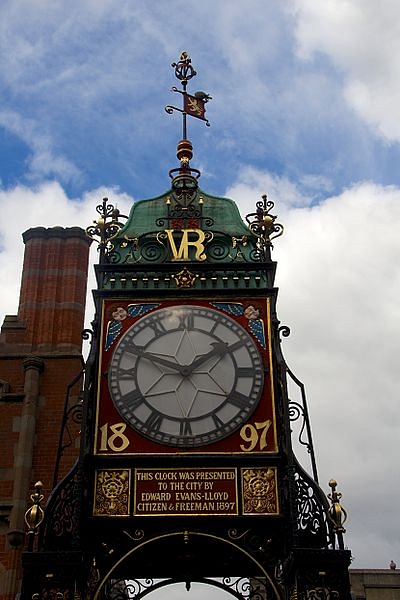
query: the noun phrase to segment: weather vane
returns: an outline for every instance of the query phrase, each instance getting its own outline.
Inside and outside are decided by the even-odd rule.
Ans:
[[[175,70],[175,75],[181,82],[183,90],[179,90],[176,86],[171,87],[173,92],[181,93],[183,97],[183,109],[168,105],[164,108],[169,115],[175,111],[182,112],[182,139],[187,140],[187,126],[186,119],[187,115],[204,120],[207,126],[211,126],[205,115],[206,110],[204,105],[212,98],[208,94],[202,91],[198,91],[193,95],[188,94],[186,90],[188,81],[197,74],[191,64],[191,60],[187,52],[183,51],[180,56],[179,62],[171,65]]]

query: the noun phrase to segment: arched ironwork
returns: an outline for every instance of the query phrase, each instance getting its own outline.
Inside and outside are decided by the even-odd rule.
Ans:
[[[267,595],[265,579],[261,578],[227,577],[216,579],[204,577],[199,577],[190,582],[187,581],[183,578],[173,578],[158,580],[149,579],[117,580],[111,580],[105,585],[104,599],[121,600],[129,599],[140,600],[149,594],[168,586],[179,584],[181,583],[185,585],[187,591],[191,590],[191,584],[202,584],[217,588],[231,595],[238,600],[268,600],[271,595]]]
[[[100,581],[91,594],[92,600],[125,600],[129,598],[140,599],[159,588],[174,583],[184,582],[188,590],[192,583],[207,583],[224,590],[234,596],[239,600],[282,600],[282,596],[278,588],[278,583],[255,557],[245,549],[233,541],[208,533],[192,531],[176,531],[153,537],[145,540],[140,536],[138,537],[139,543],[132,548],[116,561]],[[231,547],[243,555],[254,567],[258,574],[253,576],[243,577],[206,578],[197,576],[158,580],[148,579],[115,579],[115,573],[120,572],[121,565],[137,552],[143,551],[145,547],[163,540],[178,538],[183,536],[185,540],[200,538],[212,542],[216,541]]]

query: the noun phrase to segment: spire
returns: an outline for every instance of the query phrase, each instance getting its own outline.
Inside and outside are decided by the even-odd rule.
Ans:
[[[171,170],[170,175],[175,180],[175,173],[179,172],[182,175],[187,175],[196,174],[196,180],[200,176],[200,172],[195,169],[191,169],[189,163],[193,156],[193,147],[191,143],[187,138],[187,117],[188,115],[205,121],[206,125],[211,126],[205,115],[206,110],[204,105],[212,98],[208,94],[202,91],[196,91],[193,96],[187,92],[187,84],[197,74],[192,65],[188,53],[184,51],[180,56],[180,60],[176,63],[172,63],[175,73],[176,78],[181,82],[182,91],[175,86],[172,87],[172,91],[182,94],[183,104],[182,108],[169,105],[165,106],[166,113],[171,114],[175,111],[182,113],[182,138],[177,147],[177,157],[181,164],[180,168]]]

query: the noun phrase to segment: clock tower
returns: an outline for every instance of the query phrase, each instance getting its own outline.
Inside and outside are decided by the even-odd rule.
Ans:
[[[183,98],[183,108],[166,107],[167,113],[181,112],[184,132],[177,148],[178,167],[170,171],[171,186],[164,195],[136,202],[126,218],[105,199],[97,208],[98,220],[86,232],[99,243],[99,262],[96,266],[97,288],[94,292],[96,313],[91,334],[91,349],[85,371],[85,386],[80,456],[74,468],[55,488],[42,515],[40,491],[36,490],[26,517],[32,535],[39,530],[38,540],[25,552],[23,598],[139,598],[170,583],[184,582],[188,591],[194,581],[218,587],[240,599],[254,596],[277,600],[350,598],[348,575],[350,553],[343,548],[344,514],[335,482],[331,481],[330,503],[318,485],[306,404],[290,402],[286,377],[291,376],[281,352],[281,337],[289,333],[276,316],[275,262],[271,259],[272,240],[284,232],[273,213],[274,204],[264,195],[243,223],[234,201],[204,192],[199,185],[200,172],[190,166],[194,151],[187,137],[186,120],[189,115],[207,122],[204,108],[210,97],[202,92],[188,94],[187,85],[196,73],[186,52],[172,65],[183,89],[172,88]],[[300,466],[292,449],[291,421],[302,418],[306,444],[312,459],[312,477]]]

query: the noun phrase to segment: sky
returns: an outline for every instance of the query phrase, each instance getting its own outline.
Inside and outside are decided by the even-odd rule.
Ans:
[[[234,198],[243,216],[252,211],[263,193],[267,193],[286,232],[275,243],[273,258],[278,261],[278,316],[292,331],[282,346],[288,365],[306,387],[321,487],[329,493],[328,481],[335,477],[347,515],[345,543],[352,551],[354,568],[387,568],[392,559],[400,565],[399,476],[400,389],[399,348],[400,326],[400,242],[397,228],[400,221],[400,7],[398,0],[205,0],[142,1],[138,0],[3,0],[0,9],[0,278],[4,283],[0,298],[0,319],[17,312],[23,251],[22,232],[34,226],[89,226],[96,216],[95,207],[105,195],[125,213],[139,199],[157,196],[169,189],[168,170],[178,166],[174,151],[181,134],[180,114],[167,115],[164,105],[179,104],[180,98],[170,88],[179,84],[170,65],[186,49],[197,72],[188,91],[204,90],[212,96],[206,111],[212,127],[192,118],[187,128],[195,153],[191,165],[202,170],[201,187],[210,194]],[[88,302],[88,322],[93,317],[93,306]]]

